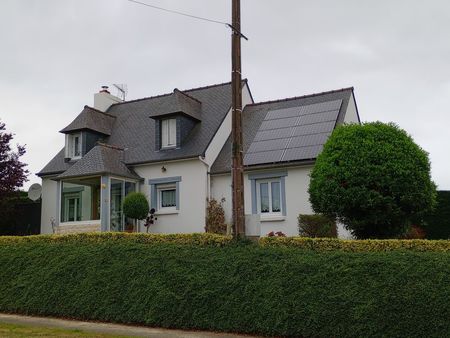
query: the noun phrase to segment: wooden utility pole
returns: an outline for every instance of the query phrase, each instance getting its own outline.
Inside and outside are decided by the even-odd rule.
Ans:
[[[242,38],[240,23],[240,0],[232,0],[232,91],[232,197],[233,219],[233,236],[237,237],[245,234],[244,198],[243,165],[242,125],[242,96],[241,55],[241,36]]]

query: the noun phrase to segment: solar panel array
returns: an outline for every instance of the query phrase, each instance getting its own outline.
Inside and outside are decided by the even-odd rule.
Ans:
[[[268,111],[258,131],[245,156],[244,161],[245,165],[249,165],[308,159],[315,158],[321,151],[325,142],[333,130],[337,119],[342,102],[342,100],[335,100],[326,102],[295,107]]]

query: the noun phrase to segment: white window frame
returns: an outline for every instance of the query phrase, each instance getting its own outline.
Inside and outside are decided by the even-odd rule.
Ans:
[[[175,192],[175,196],[177,193],[177,189],[176,184],[159,184],[161,185],[157,185],[157,206],[158,206],[157,210],[161,212],[176,212],[177,210],[177,206],[175,201],[175,206],[167,207],[163,207],[162,204],[162,192],[165,191],[170,190],[174,190]]]
[[[82,137],[81,133],[77,133],[73,134],[67,134],[66,137],[66,157],[69,158],[74,159],[78,159],[82,157]],[[75,140],[78,136],[79,155],[75,156]]]
[[[172,118],[168,119],[165,119],[161,120],[161,147],[162,149],[169,148],[175,148],[177,144],[176,129],[176,118]]]
[[[282,216],[283,214],[282,190],[281,187],[281,179],[279,178],[272,178],[270,179],[261,179],[256,181],[257,197],[257,206],[258,214],[260,214],[262,218],[267,217]],[[279,198],[280,204],[280,211],[276,212],[273,212],[272,207],[272,183],[275,182],[279,184],[280,186],[280,194]],[[261,212],[261,184],[265,184],[263,183],[267,183],[268,187],[269,207],[269,212]]]

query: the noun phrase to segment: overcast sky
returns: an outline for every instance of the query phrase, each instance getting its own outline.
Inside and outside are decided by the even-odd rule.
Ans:
[[[128,100],[170,92],[175,88],[185,89],[230,81],[230,32],[225,26],[195,20],[158,11],[123,0],[0,0],[0,118],[15,135],[15,143],[26,144],[27,153],[23,158],[32,173],[25,187],[40,180],[35,174],[64,146],[64,136],[59,131],[73,120],[85,104],[92,105],[94,93],[104,84],[125,83],[129,86]],[[243,77],[248,78],[255,101],[283,98],[354,86],[358,108],[363,121],[395,122],[412,135],[416,142],[430,154],[433,178],[440,189],[450,190],[450,4],[449,0],[435,1],[368,1],[242,0],[242,31],[250,40],[242,42]],[[227,22],[231,20],[231,0],[140,0],[147,3]]]

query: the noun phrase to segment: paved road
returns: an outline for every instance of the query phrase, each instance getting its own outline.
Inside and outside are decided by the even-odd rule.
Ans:
[[[80,330],[95,333],[141,337],[162,338],[217,338],[221,337],[228,338],[248,338],[253,336],[239,335],[198,331],[190,331],[172,330],[134,326],[105,323],[86,322],[43,317],[37,317],[6,314],[0,314],[0,322],[4,323],[44,327],[65,329],[70,330]]]

